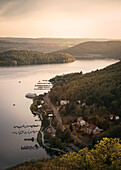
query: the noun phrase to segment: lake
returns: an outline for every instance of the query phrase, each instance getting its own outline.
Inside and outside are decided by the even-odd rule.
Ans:
[[[34,88],[38,81],[47,80],[57,75],[74,72],[81,72],[86,73],[97,69],[101,69],[107,66],[117,62],[119,60],[104,59],[106,60],[78,60],[72,63],[58,64],[54,64],[36,65],[30,66],[8,67],[0,67],[0,168],[1,170],[21,163],[28,160],[36,160],[38,156],[41,159],[45,158],[49,158],[49,156],[43,148],[36,150],[21,150],[21,146],[28,146],[37,144],[37,141],[32,142],[28,141],[24,141],[25,138],[30,138],[32,137],[37,138],[37,133],[32,134],[14,134],[11,132],[19,132],[22,130],[24,131],[39,130],[39,128],[24,128],[20,129],[12,127],[18,125],[30,125],[34,124],[39,125],[42,123],[34,120],[37,119],[31,113],[29,108],[33,100],[25,98],[26,93],[35,93],[40,94],[45,91],[34,91]],[[18,82],[21,81],[21,83]]]

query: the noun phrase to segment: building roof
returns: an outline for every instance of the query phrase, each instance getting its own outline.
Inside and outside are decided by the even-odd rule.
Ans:
[[[53,114],[48,114],[48,117],[53,117]]]
[[[108,116],[112,117],[115,115],[111,114]]]
[[[56,130],[51,126],[50,126],[47,131],[50,133],[55,134],[56,132]]]
[[[76,120],[79,122],[83,120],[83,119],[84,118],[80,117]]]

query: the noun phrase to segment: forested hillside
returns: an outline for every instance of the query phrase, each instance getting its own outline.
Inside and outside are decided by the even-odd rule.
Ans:
[[[67,105],[62,108],[61,113],[64,118],[68,116],[70,118],[66,121],[68,125],[74,121],[76,121],[78,117],[82,117],[90,123],[92,123],[101,128],[104,130],[102,137],[104,136],[115,137],[121,137],[120,128],[121,130],[121,125],[120,120],[118,121],[110,121],[109,115],[111,114],[119,116],[121,120],[121,62],[119,62],[115,64],[107,67],[107,68],[89,73],[83,75],[82,72],[78,73],[74,73],[61,76],[57,76],[53,79],[51,79],[54,85],[51,91],[50,96],[53,103],[57,104],[62,100],[69,100],[70,104]],[[76,104],[77,100],[81,102],[81,104]]]
[[[43,64],[60,63],[66,63],[75,61],[75,58],[69,54],[63,53],[42,53],[34,51],[17,50],[12,50],[10,51],[5,52],[1,53],[0,54],[0,66],[11,66],[22,65],[39,64]]]
[[[54,86],[51,91],[51,95],[53,102],[55,97],[59,100],[58,101],[61,99],[65,99],[73,101],[81,100],[82,102],[86,102],[88,106],[89,105],[95,104],[97,106],[103,105],[113,112],[117,112],[120,107],[119,106],[121,102],[121,62],[112,65],[105,68],[101,70],[94,71],[83,75],[82,72],[78,73],[74,73],[61,76],[57,76],[53,79],[50,80],[54,83]],[[116,104],[117,102],[117,107],[113,107],[114,102]]]
[[[73,55],[77,58],[86,59],[93,59],[97,58],[95,59],[108,58],[117,59],[121,59],[121,41],[107,41],[103,42],[99,41],[101,42],[91,41],[93,42],[85,42],[74,46],[67,49],[61,50],[61,52],[66,52]]]

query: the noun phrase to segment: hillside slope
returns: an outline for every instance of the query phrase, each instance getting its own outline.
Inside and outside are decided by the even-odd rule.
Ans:
[[[113,41],[97,42],[94,41],[90,42],[85,42],[74,46],[67,49],[61,50],[61,52],[66,52],[73,55],[77,58],[92,59],[97,58],[95,59],[108,58],[117,59],[121,59],[121,41]]]
[[[34,51],[17,50],[10,50],[12,51],[8,51],[6,52],[0,53],[0,66],[6,66],[23,65],[39,64],[43,64],[60,63],[64,63],[71,62],[75,61],[75,58],[69,54],[63,53],[42,53]]]
[[[121,62],[111,65],[104,69],[91,72],[83,75],[82,72],[78,73],[74,73],[61,76],[57,76],[54,78],[50,80],[53,84],[53,88],[51,89],[50,96],[51,99],[54,104],[59,105],[61,100],[68,100],[69,102],[70,103],[65,106],[61,106],[60,108],[60,112],[63,122],[63,124],[67,126],[68,127],[73,123],[77,121],[78,117],[81,117],[89,123],[95,125],[100,128],[104,130],[103,131],[95,140],[101,139],[105,136],[112,137],[117,137],[121,138]],[[82,134],[80,130],[78,134],[82,140],[82,137],[86,133]],[[110,119],[110,115],[113,115],[113,120]],[[119,116],[119,120],[116,120],[116,116]],[[80,101],[80,105],[78,102],[76,101]]]
[[[51,99],[55,104],[58,100],[58,102],[62,99],[70,100],[71,101],[75,102],[78,100],[85,103],[89,106],[93,106],[97,108],[101,106],[105,106],[107,110],[106,114],[107,113],[119,114],[121,117],[121,62],[117,62],[119,63],[114,64],[103,69],[98,71],[99,70],[95,71],[83,75],[80,71],[80,73],[74,73],[61,76],[57,76],[53,79],[51,79],[54,85],[51,91],[50,95]],[[93,110],[92,112],[91,110],[89,114],[93,114]],[[98,110],[97,113],[98,115]]]

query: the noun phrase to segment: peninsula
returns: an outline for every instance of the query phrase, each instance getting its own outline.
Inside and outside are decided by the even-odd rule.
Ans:
[[[42,53],[35,51],[18,50],[11,50],[9,51],[5,51],[7,52],[0,53],[0,66],[9,66],[26,65],[43,64],[66,63],[72,62],[76,60],[75,59],[72,55],[65,53],[56,52],[50,53]]]

